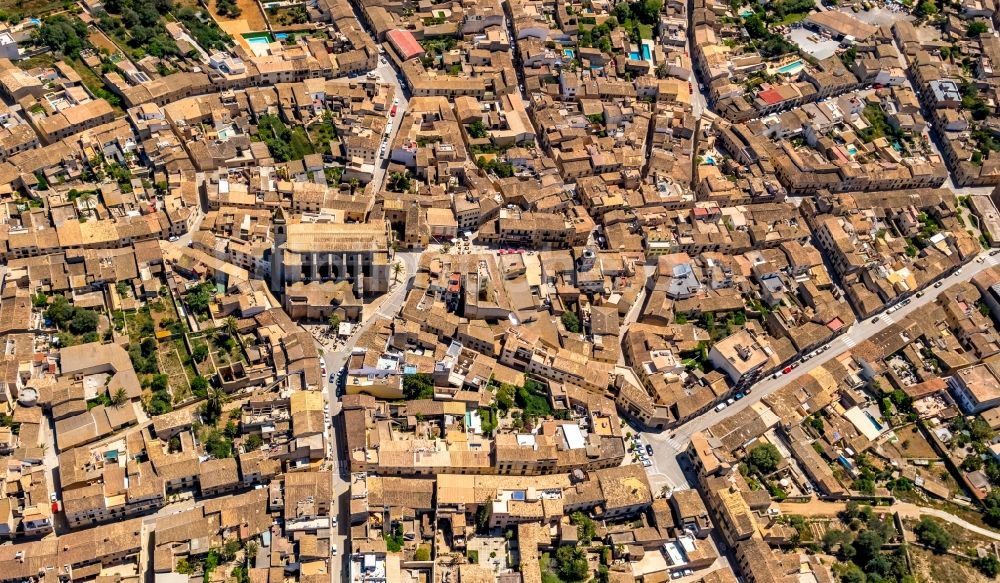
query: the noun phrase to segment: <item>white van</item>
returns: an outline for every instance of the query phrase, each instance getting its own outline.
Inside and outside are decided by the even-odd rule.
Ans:
[[[715,408],[716,411],[721,411],[727,407],[727,403],[725,402],[720,402]]]

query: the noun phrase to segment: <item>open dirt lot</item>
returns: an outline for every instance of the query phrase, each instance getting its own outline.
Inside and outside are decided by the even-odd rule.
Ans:
[[[915,425],[911,425],[896,431],[899,441],[886,447],[891,450],[904,459],[935,459],[939,458],[937,453]]]
[[[266,20],[257,3],[253,0],[237,0],[237,3],[242,12],[238,18],[231,18],[220,16],[216,13],[215,7],[216,3],[215,0],[209,0],[210,11],[212,16],[221,28],[231,35],[240,40],[240,35],[250,32],[255,32],[266,31]]]
[[[911,546],[911,555],[913,559],[915,572],[919,581],[934,582],[988,583],[990,580],[986,578],[970,565],[948,555],[937,555],[925,550],[917,548]]]
[[[92,31],[87,39],[96,47],[107,49],[112,54],[119,52],[119,48],[102,32],[96,29],[91,29]]]

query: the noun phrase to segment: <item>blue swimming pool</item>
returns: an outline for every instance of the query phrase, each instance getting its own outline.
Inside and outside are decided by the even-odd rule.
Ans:
[[[779,73],[786,74],[790,75],[796,73],[804,67],[802,60],[797,60],[778,68],[777,70]]]
[[[865,414],[876,430],[876,431],[881,432],[883,428],[881,424],[877,421],[871,413],[865,410]]]
[[[847,152],[851,155],[856,155],[857,151],[856,147],[852,144],[848,144],[846,148]]]
[[[739,16],[744,18],[748,17],[753,14],[754,14],[754,10],[748,7],[746,7],[739,11]]]
[[[629,58],[633,60],[640,60],[651,61],[651,54],[649,46],[642,42],[639,46],[639,51],[631,51],[629,54]]]
[[[563,50],[564,55],[570,59],[572,59],[575,57],[575,53],[573,49],[568,49],[568,48]]]

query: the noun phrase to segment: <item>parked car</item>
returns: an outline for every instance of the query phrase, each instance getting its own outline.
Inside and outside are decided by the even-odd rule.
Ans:
[[[744,393],[740,392],[739,392],[734,395],[736,400],[740,400],[745,397]]]
[[[717,411],[721,411],[727,407],[727,404],[724,402],[720,403],[715,407],[716,412]]]
[[[647,467],[647,468],[652,466],[652,462],[648,459],[646,459],[641,462],[643,466],[643,467]]]
[[[879,322],[880,318],[880,317],[877,316],[871,320],[872,323],[876,323]]]
[[[791,366],[787,366],[782,371],[781,370],[782,374],[787,374],[791,372],[792,368]]]
[[[652,456],[653,454],[653,449],[651,445],[650,444],[646,444],[645,449],[647,453],[648,456]]]
[[[331,556],[337,556],[338,552],[338,549],[336,544],[332,544],[331,547]]]
[[[944,282],[939,281],[935,283],[933,287],[935,288],[939,288],[942,287],[943,283]]]

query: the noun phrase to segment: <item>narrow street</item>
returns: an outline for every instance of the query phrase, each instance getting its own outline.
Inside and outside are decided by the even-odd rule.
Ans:
[[[400,252],[394,256],[405,268],[398,281],[381,300],[373,312],[363,317],[363,321],[354,328],[351,336],[336,349],[325,348],[323,356],[327,371],[324,382],[332,425],[329,432],[328,466],[331,470],[332,490],[335,500],[332,515],[338,520],[331,533],[331,544],[336,546],[338,555],[331,557],[331,582],[346,581],[349,575],[346,559],[349,555],[350,511],[350,479],[349,462],[342,438],[344,432],[341,402],[337,395],[336,383],[330,383],[330,375],[340,371],[346,364],[357,337],[364,333],[375,321],[397,314],[406,300],[406,292],[417,268],[420,253]]]
[[[928,286],[921,298],[913,297],[908,305],[899,307],[892,315],[885,312],[876,317],[870,317],[856,323],[844,334],[828,343],[829,349],[804,362],[788,374],[773,378],[769,375],[751,387],[748,395],[719,411],[713,409],[685,423],[673,430],[658,432],[642,432],[642,438],[654,447],[653,463],[658,473],[663,475],[668,488],[685,488],[689,481],[680,465],[678,455],[685,451],[693,434],[707,429],[721,421],[759,402],[765,397],[794,379],[801,377],[846,352],[861,342],[881,331],[888,325],[902,320],[909,315],[934,302],[940,294],[955,284],[968,281],[981,271],[1000,264],[1000,256],[991,256],[985,251],[978,256],[982,261],[973,260],[950,275],[941,279],[942,287]]]

